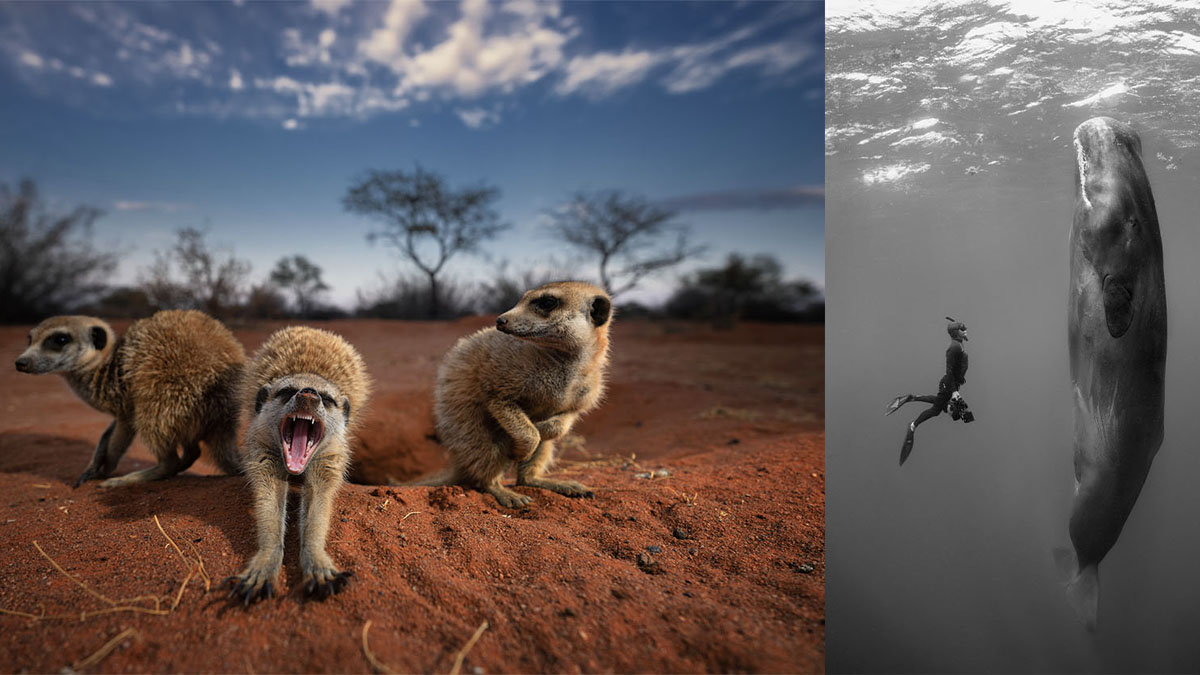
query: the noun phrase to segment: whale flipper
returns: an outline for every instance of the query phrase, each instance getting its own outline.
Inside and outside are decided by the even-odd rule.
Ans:
[[[1080,570],[1075,553],[1070,547],[1054,548],[1053,555],[1060,575],[1067,580],[1065,586],[1068,603],[1089,632],[1095,630],[1097,622],[1099,588],[1098,567],[1094,564]]]
[[[1096,631],[1099,588],[1098,569],[1097,565],[1092,565],[1079,571],[1078,575],[1066,585],[1066,591],[1068,602],[1074,610],[1080,621],[1084,624],[1088,631]]]

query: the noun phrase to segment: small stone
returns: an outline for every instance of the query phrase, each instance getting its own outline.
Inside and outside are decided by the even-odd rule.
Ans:
[[[740,439],[736,438],[731,438],[728,442],[727,440],[727,445],[731,446],[740,444]]]
[[[473,675],[483,675],[485,671],[484,670],[481,666],[476,666],[471,669],[473,670],[472,671]]]
[[[674,528],[672,533],[675,538],[681,540],[686,540],[691,538],[689,534],[681,528],[677,527]]]
[[[646,547],[647,552],[654,554],[658,554],[662,552],[662,547],[655,545],[651,545]]]
[[[637,566],[644,572],[651,575],[664,574],[665,572],[659,562],[655,560],[649,555],[645,553],[639,553],[637,557]]]

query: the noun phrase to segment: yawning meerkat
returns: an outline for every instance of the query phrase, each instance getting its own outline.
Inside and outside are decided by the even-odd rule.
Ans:
[[[289,327],[272,334],[255,354],[247,367],[243,398],[251,416],[246,432],[243,466],[253,492],[259,548],[242,574],[232,578],[233,592],[248,603],[274,594],[274,585],[283,561],[289,477],[303,477],[299,518],[301,567],[306,594],[322,599],[342,590],[351,574],[337,569],[325,548],[334,499],[344,480],[351,456],[350,441],[368,397],[370,385],[364,362],[355,348],[335,333],[306,327]]]

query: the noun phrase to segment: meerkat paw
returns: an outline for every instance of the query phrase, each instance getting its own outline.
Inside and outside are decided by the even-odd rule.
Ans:
[[[344,590],[353,574],[349,571],[340,571],[333,567],[322,567],[317,569],[307,570],[302,585],[306,596],[318,600],[323,600]]]
[[[531,498],[504,487],[496,485],[488,488],[486,491],[497,499],[502,506],[509,508],[520,508],[528,505],[532,500]]]
[[[239,575],[227,578],[225,585],[231,588],[229,598],[241,598],[245,606],[263,599],[275,596],[274,580],[277,575],[278,570],[272,571],[262,568],[251,566]]]
[[[111,488],[158,480],[175,475],[179,470],[175,467],[160,463],[152,467],[132,472],[125,475],[104,480],[100,485],[104,488]]]
[[[93,480],[107,478],[110,472],[107,468],[99,467],[89,466],[80,476],[72,488],[78,488],[84,483]]]
[[[576,498],[585,497],[594,497],[594,492],[589,488],[577,482],[568,480],[557,480],[541,478],[529,478],[518,482],[521,484],[548,490],[570,497]]]

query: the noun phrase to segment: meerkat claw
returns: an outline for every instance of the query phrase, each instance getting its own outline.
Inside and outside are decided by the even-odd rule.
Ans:
[[[353,576],[352,572],[346,571],[336,573],[324,578],[312,577],[304,585],[305,594],[309,597],[318,600],[324,600],[343,591]]]

